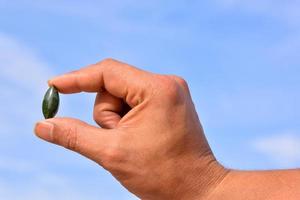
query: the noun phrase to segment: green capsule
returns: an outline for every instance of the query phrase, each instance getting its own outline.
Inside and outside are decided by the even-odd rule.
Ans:
[[[47,91],[45,94],[43,101],[42,108],[43,114],[45,118],[45,119],[52,118],[55,116],[58,110],[59,106],[59,94],[57,90],[54,86],[51,86]]]

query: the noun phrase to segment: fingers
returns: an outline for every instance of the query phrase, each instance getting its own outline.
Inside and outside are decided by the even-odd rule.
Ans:
[[[121,114],[123,102],[122,99],[116,97],[112,95],[106,91],[105,91],[100,94],[101,93],[98,93],[95,101],[94,112],[94,119],[98,125],[102,127],[102,128],[106,128],[111,129],[116,127],[119,122],[121,118],[120,114]]]
[[[97,156],[101,157],[101,152],[103,152],[111,142],[113,140],[114,134],[108,133],[108,130],[100,129],[89,125],[79,120],[68,118],[53,118],[42,122],[38,122],[35,127],[35,132],[38,137],[47,141],[64,147],[79,153],[93,160],[97,160]]]
[[[111,94],[116,97],[124,99],[130,106],[134,106],[143,100],[145,93],[149,87],[149,83],[151,83],[150,77],[150,73],[141,70],[123,63],[111,59],[107,59],[99,63],[81,69],[77,71],[60,76],[54,78],[49,81],[49,85],[55,85],[60,92],[65,93],[90,92],[99,92],[104,88]]]

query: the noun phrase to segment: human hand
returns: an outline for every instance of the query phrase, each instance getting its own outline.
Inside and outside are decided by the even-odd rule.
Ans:
[[[107,59],[101,62],[73,72],[53,78],[49,81],[49,85],[53,85],[62,93],[94,92],[98,93],[94,104],[94,120],[103,128],[92,126],[79,120],[70,118],[54,118],[36,123],[35,132],[37,136],[49,142],[57,144],[86,156],[101,165],[120,181],[123,186],[142,199],[148,200],[205,199],[222,180],[226,175],[228,171],[217,162],[213,155],[205,137],[191,98],[187,84],[182,78],[170,75],[160,75],[147,72],[111,59]]]

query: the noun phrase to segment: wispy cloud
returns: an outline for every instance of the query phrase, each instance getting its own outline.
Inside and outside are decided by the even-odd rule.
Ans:
[[[80,200],[87,199],[91,200],[96,199],[105,200],[110,199],[127,194],[127,199],[136,199],[125,191],[119,189],[119,193],[110,195],[110,192],[104,192],[100,195],[101,189],[96,191],[97,185],[88,187],[83,184],[74,182],[75,179],[80,179],[79,175],[75,173],[71,173],[67,175],[62,171],[71,166],[73,170],[84,169],[89,168],[79,159],[68,159],[70,156],[62,158],[66,152],[58,148],[52,149],[50,154],[48,146],[45,142],[42,146],[33,135],[33,128],[35,121],[41,118],[41,102],[44,92],[47,87],[46,81],[53,73],[50,66],[41,57],[38,53],[19,40],[7,34],[0,33],[0,77],[1,103],[0,112],[4,114],[0,118],[0,199],[13,200],[34,200],[43,199],[47,200],[58,199],[69,199]],[[99,183],[99,187],[104,184],[115,184],[112,178]],[[47,166],[50,162],[52,166],[56,166],[60,169],[56,170]],[[64,106],[63,110],[69,110]],[[43,162],[39,161],[42,156]]]
[[[293,166],[297,167],[296,166],[300,161],[300,135],[295,132],[288,131],[282,133],[266,136],[257,139],[253,142],[253,146],[256,151],[266,156],[266,158],[273,162],[274,162],[282,167]]]
[[[234,10],[240,10],[254,14],[257,14],[265,16],[274,17],[280,20],[284,20],[284,22],[286,22],[294,26],[298,26],[300,25],[296,23],[299,22],[300,16],[299,10],[300,2],[298,1],[283,1],[263,0],[265,1],[257,0],[215,0],[214,3],[219,6],[220,6],[225,9]]]
[[[57,200],[69,199],[76,200],[100,200],[117,199],[114,197],[118,197],[118,194],[98,193],[102,189],[98,190],[91,189],[95,187],[89,187],[89,191],[85,188],[73,178],[65,175],[66,174],[51,171],[45,165],[32,160],[28,160],[2,156],[0,159],[0,199],[11,200],[37,200],[41,199],[50,200],[56,199]],[[128,192],[128,195],[121,199],[128,200],[137,200],[137,198],[132,195],[132,197]],[[10,179],[9,177],[13,177],[17,175],[17,182],[15,182],[14,178]],[[121,191],[119,197],[121,197],[122,193]]]
[[[116,1],[58,1],[17,1],[0,0],[0,8],[5,20],[7,13],[20,12],[5,25],[14,35],[26,40],[27,36],[22,31],[13,33],[15,29],[20,31],[19,19],[25,17],[26,21],[36,21],[31,18],[52,19],[47,23],[64,26],[69,23],[81,30],[88,27],[98,37],[83,33],[73,41],[82,40],[83,43],[103,41],[103,49],[110,55],[130,58],[130,62],[137,62],[140,58],[146,66],[158,65],[158,68],[148,68],[154,71],[162,69],[172,72],[173,68],[164,68],[168,65],[174,66],[167,60],[174,60],[174,64],[181,63],[189,73],[186,78],[195,78],[195,94],[199,93],[198,99],[202,109],[206,109],[206,117],[213,128],[221,124],[224,133],[241,134],[242,130],[232,131],[232,127],[240,126],[244,130],[249,126],[259,128],[279,123],[290,127],[298,115],[296,102],[300,97],[296,90],[282,87],[278,89],[277,85],[282,85],[282,79],[290,79],[291,74],[298,74],[297,64],[293,65],[297,69],[288,74],[280,73],[278,80],[270,78],[274,73],[274,65],[256,62],[248,69],[242,68],[245,62],[250,63],[261,58],[278,61],[296,63],[299,46],[299,2],[293,1],[226,0],[204,1],[197,3],[193,1],[178,2],[166,1],[148,1],[142,2],[134,0]],[[62,151],[54,153],[56,148],[51,149],[51,154],[42,146],[34,146],[36,141],[32,141],[32,127],[35,121],[41,117],[41,102],[43,93],[47,86],[46,81],[53,73],[51,67],[36,50],[29,47],[23,42],[10,35],[0,33],[0,85],[1,95],[0,120],[0,199],[14,200],[19,199],[62,199],[65,195],[74,199],[94,199],[81,193],[82,188],[73,186],[73,179],[55,173],[37,161],[39,156],[51,164],[64,165],[76,170],[78,166],[76,159],[69,161]],[[258,138],[251,144],[254,149],[275,165],[288,166],[299,164],[298,151],[295,147],[299,140],[297,133],[287,132]],[[217,79],[227,77],[210,63],[218,58],[216,51],[225,54],[232,51],[233,61],[240,60],[242,62],[225,63],[228,81],[220,84]],[[240,25],[253,19],[253,24],[267,18],[266,22],[276,26],[275,31],[282,30],[277,35],[272,31],[262,32],[254,26]],[[207,87],[209,92],[205,93],[197,87],[209,72],[212,68],[214,76],[208,79]],[[262,82],[276,81],[274,88],[257,86],[255,78],[257,74],[263,77]],[[226,28],[243,32],[237,36],[222,32],[221,26],[227,21]],[[42,37],[52,42],[64,42],[62,38],[53,38],[49,31]],[[215,84],[224,85],[225,90],[221,91],[209,87]],[[261,40],[249,39],[248,34],[257,33]],[[90,114],[74,108],[75,116],[80,112],[80,117]],[[208,49],[212,48],[207,59],[200,55]],[[269,37],[273,38],[268,45],[260,44],[263,39],[268,41]],[[238,92],[229,85],[232,79],[235,83]],[[98,184],[107,185],[111,180],[105,179]],[[203,106],[203,95],[205,95],[208,103]],[[29,28],[35,30],[31,23],[24,23]],[[64,55],[64,50],[57,49],[58,54]],[[239,23],[230,23],[233,16]],[[255,86],[244,87],[247,81]],[[154,54],[147,51],[155,46]],[[259,158],[252,158],[253,163],[259,162]],[[77,108],[78,102],[69,105]],[[115,194],[116,199],[122,199],[119,194]],[[248,133],[245,138],[254,139]],[[58,29],[62,30],[65,34],[70,29]],[[28,174],[28,177],[18,176],[20,174]],[[25,179],[24,188],[19,187]],[[7,174],[16,174],[12,179]],[[57,18],[62,19],[65,23],[58,22]],[[154,59],[158,55],[165,59]],[[295,77],[295,88],[299,84]],[[59,109],[66,110],[67,104]],[[240,139],[232,138],[238,144]],[[99,47],[90,51],[99,51]],[[181,54],[174,54],[173,49]],[[101,196],[105,200],[114,198],[108,198]],[[61,182],[58,187],[55,182]],[[89,38],[88,42],[82,38]],[[74,177],[79,175],[73,172]],[[109,36],[103,35],[105,31]],[[31,34],[37,34],[34,30]],[[142,45],[138,49],[137,44]]]
[[[27,128],[14,125],[21,122],[22,126],[27,126],[33,123],[35,120],[40,118],[40,111],[41,98],[47,86],[46,81],[52,74],[50,67],[42,60],[35,51],[29,48],[16,39],[0,32],[0,58],[1,62],[0,75],[1,103],[3,105],[0,109],[1,113],[5,113],[5,116],[0,117],[1,131],[0,137],[14,136],[14,133],[22,133]],[[37,108],[40,110],[36,112]]]
[[[49,172],[46,168],[40,167],[33,159],[27,158],[27,160],[11,155],[15,151],[25,151],[30,150],[27,145],[33,145],[28,143],[28,139],[28,134],[32,134],[32,127],[35,120],[39,118],[39,114],[35,110],[40,108],[40,98],[46,85],[46,81],[51,72],[49,66],[39,57],[35,51],[29,48],[21,42],[14,38],[6,34],[0,33],[0,56],[1,64],[0,73],[1,105],[0,111],[5,114],[0,119],[1,130],[0,133],[1,142],[0,165],[0,175],[1,173],[0,183],[1,187],[0,192],[0,198],[3,199],[55,199],[56,194],[51,192],[51,187],[58,185],[68,191],[67,185],[65,179]],[[22,177],[16,183],[10,177],[12,176]],[[20,140],[27,141],[27,143],[19,144]],[[19,189],[20,183],[27,185]],[[26,180],[29,176],[30,180]],[[9,154],[4,152],[10,152]]]
[[[298,108],[296,100],[300,98],[299,94],[295,93],[294,90],[283,89],[277,87],[276,89],[268,87],[254,88],[254,86],[244,88],[237,86],[235,90],[218,91],[212,90],[206,93],[210,101],[201,103],[204,111],[208,108],[206,115],[209,121],[213,123],[213,126],[226,126],[228,125],[232,127],[240,126],[247,127],[271,125],[275,123],[282,123],[288,121],[293,123],[296,115],[296,111]]]
[[[47,167],[40,163],[30,160],[19,159],[10,157],[10,158],[1,156],[0,159],[0,174],[6,174],[0,176],[0,199],[11,200],[40,200],[38,199],[53,200],[53,199],[60,200],[67,199],[82,200],[86,199],[91,200],[102,200],[111,199],[105,194],[100,195],[93,191],[88,192],[82,188],[78,188],[78,184],[74,183],[74,179],[71,178],[61,173],[55,173],[47,169]],[[14,173],[18,178],[17,184],[14,179],[4,178],[7,177],[11,177]],[[134,200],[134,197],[130,198],[127,200]]]
[[[42,87],[36,87],[39,86],[45,85],[45,81],[52,75],[51,70],[49,70],[49,66],[40,58],[34,50],[29,48],[21,42],[14,38],[0,32],[0,57],[1,63],[0,74],[0,78],[6,82],[12,85],[31,91],[35,92],[40,93]],[[10,91],[6,91],[6,93],[11,95],[14,91],[10,89]]]
[[[31,10],[33,12],[38,11],[38,12],[42,11],[57,16],[69,17],[82,20],[87,20],[87,22],[99,27],[107,32],[122,34],[133,34],[131,35],[142,34],[148,35],[150,31],[154,36],[166,39],[172,37],[175,33],[180,34],[180,33],[184,34],[187,32],[181,27],[173,27],[171,23],[163,23],[165,19],[172,11],[181,8],[176,4],[168,4],[161,1],[146,1],[142,2],[134,0],[112,1],[68,1],[56,1],[43,1],[39,2],[35,1],[31,1],[7,2],[0,4],[0,9],[14,9],[19,8]],[[114,41],[110,41],[106,43],[111,43]]]

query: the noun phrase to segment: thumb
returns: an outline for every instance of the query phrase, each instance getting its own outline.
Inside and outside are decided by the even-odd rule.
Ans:
[[[105,149],[105,145],[109,144],[113,136],[113,134],[107,132],[113,130],[106,130],[92,126],[82,121],[76,119],[68,118],[54,118],[39,122],[35,125],[35,134],[40,138],[47,141],[64,147],[71,150],[79,153],[93,160]]]

